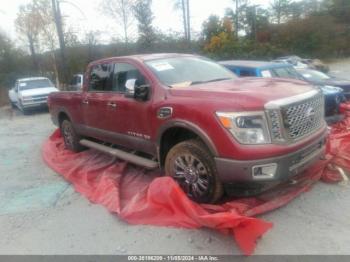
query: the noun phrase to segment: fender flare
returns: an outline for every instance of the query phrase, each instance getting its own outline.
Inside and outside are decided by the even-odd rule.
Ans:
[[[168,130],[172,128],[177,127],[184,128],[189,130],[196,134],[204,143],[208,148],[213,156],[216,157],[218,156],[218,152],[215,146],[215,145],[211,139],[203,129],[196,125],[188,121],[184,120],[175,119],[167,122],[160,127],[156,138],[157,148],[158,154],[159,156],[160,151],[161,141],[163,134]]]
[[[57,121],[57,123],[58,127],[60,123],[59,122],[59,116],[62,112],[63,113],[68,116],[68,117],[72,122],[73,120],[71,116],[65,108],[61,107],[59,108],[58,108],[57,112],[55,116],[55,117]]]

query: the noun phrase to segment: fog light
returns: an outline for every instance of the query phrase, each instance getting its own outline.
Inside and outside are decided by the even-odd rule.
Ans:
[[[252,174],[254,179],[270,179],[274,177],[276,173],[277,168],[277,164],[275,163],[271,163],[269,164],[253,166],[252,169]]]

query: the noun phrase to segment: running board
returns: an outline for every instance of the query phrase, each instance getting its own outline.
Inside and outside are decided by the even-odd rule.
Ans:
[[[130,153],[117,149],[106,146],[89,140],[83,139],[81,141],[80,139],[80,144],[89,148],[91,148],[116,157],[126,161],[143,167],[147,169],[153,169],[158,168],[158,162]]]

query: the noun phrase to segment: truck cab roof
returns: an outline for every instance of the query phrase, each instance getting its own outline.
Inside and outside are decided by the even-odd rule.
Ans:
[[[45,77],[29,77],[27,78],[21,78],[16,80],[20,82],[31,81],[40,80],[49,79]]]
[[[190,54],[172,53],[155,53],[153,54],[140,54],[136,55],[122,56],[105,58],[94,61],[89,64],[91,65],[98,64],[106,62],[111,61],[118,59],[125,59],[139,61],[143,62],[146,61],[159,59],[163,59],[175,57],[182,57],[195,56]]]

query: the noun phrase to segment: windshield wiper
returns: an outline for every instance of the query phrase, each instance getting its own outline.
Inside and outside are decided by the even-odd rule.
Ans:
[[[213,79],[205,81],[194,81],[190,84],[193,85],[205,83],[214,82],[228,80],[232,78],[215,78],[217,79]]]

